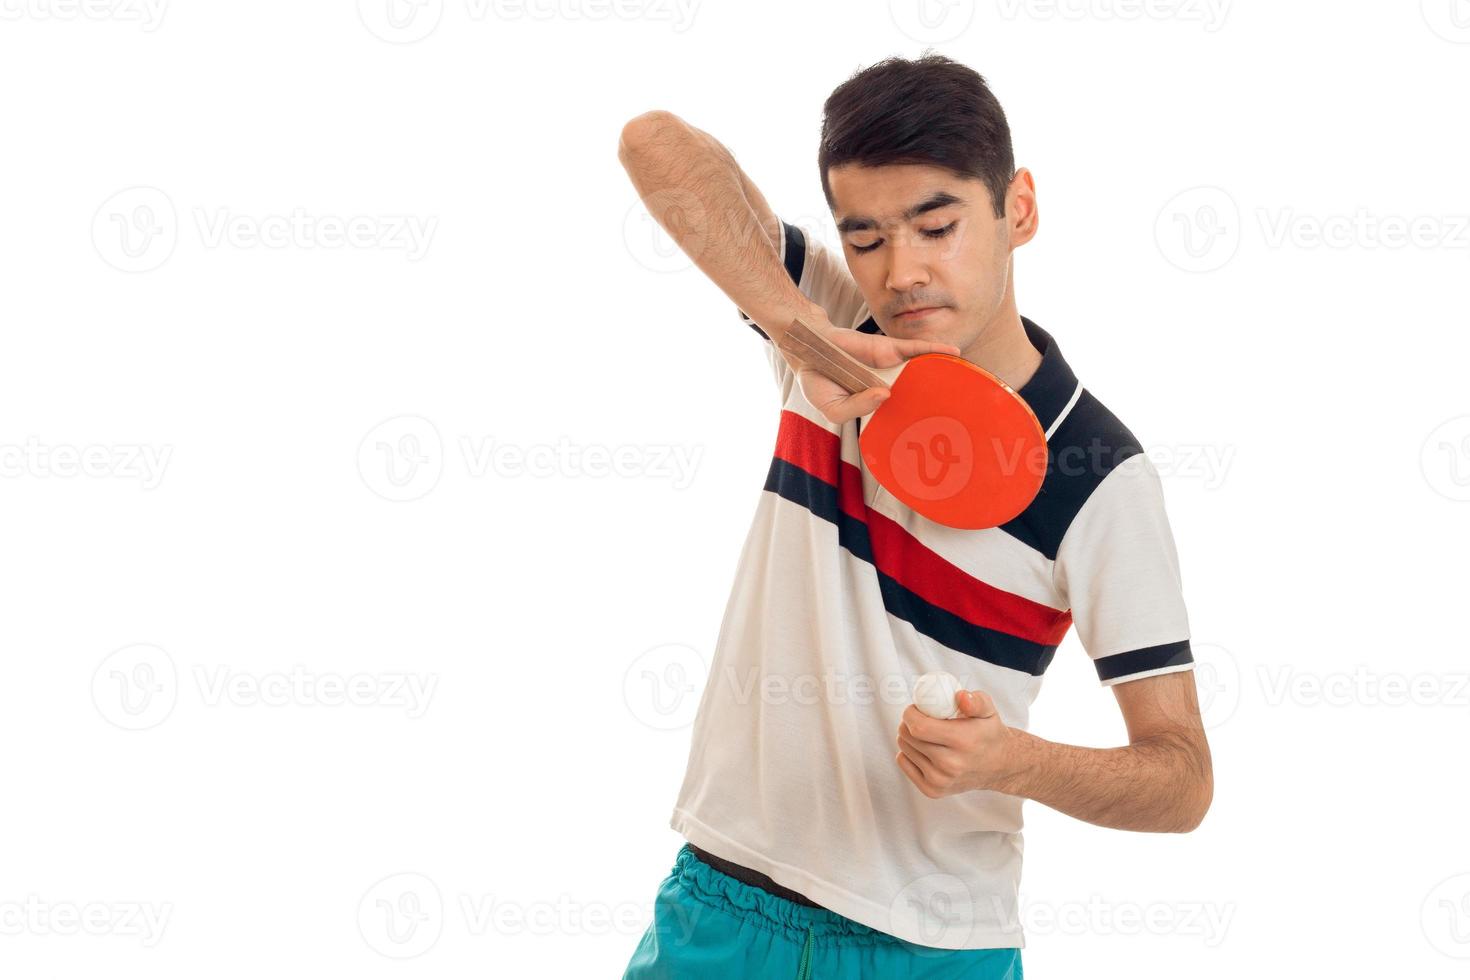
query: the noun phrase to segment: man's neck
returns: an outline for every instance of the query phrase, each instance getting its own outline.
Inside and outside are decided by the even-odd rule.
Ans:
[[[1032,377],[1042,361],[1042,354],[1032,345],[1013,301],[1008,303],[992,322],[987,325],[973,344],[961,354],[963,358],[985,369],[1017,391]]]

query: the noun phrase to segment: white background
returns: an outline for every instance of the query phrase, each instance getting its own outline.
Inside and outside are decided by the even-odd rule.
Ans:
[[[822,99],[858,67],[932,46],[984,73],[1009,115],[1018,161],[1036,174],[1041,233],[1015,257],[1020,309],[1052,333],[1083,380],[1156,454],[1178,543],[1215,766],[1216,800],[1202,828],[1186,836],[1105,831],[1029,802],[1023,905],[1028,977],[1463,976],[1470,956],[1470,871],[1463,755],[1470,709],[1463,621],[1470,459],[1465,286],[1470,270],[1464,94],[1470,87],[1470,5],[1463,0],[1275,3],[1101,0],[781,5],[744,2],[502,5],[432,0],[390,22],[385,4],[0,1],[0,277],[0,612],[3,622],[0,974],[8,978],[620,976],[681,841],[666,825],[687,757],[690,718],[777,431],[776,399],[760,339],[648,218],[615,156],[622,123],[649,108],[668,108],[725,141],[783,218],[834,244],[814,165]],[[1126,741],[1116,704],[1072,635],[1059,651],[1031,719],[1041,737],[1097,747]],[[651,698],[648,672],[675,685]]]

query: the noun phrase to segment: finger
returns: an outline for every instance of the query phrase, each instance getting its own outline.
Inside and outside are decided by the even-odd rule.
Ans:
[[[859,354],[855,355],[876,367],[884,368],[893,367],[915,356],[932,353],[940,353],[958,356],[961,351],[955,345],[920,339],[898,339],[885,337],[862,335],[868,339],[868,346]]]
[[[849,396],[851,408],[855,409],[855,416],[867,415],[874,411],[891,396],[891,388],[885,386],[869,388],[861,392]]]
[[[897,740],[901,752],[915,763],[925,773],[926,777],[937,768],[933,759],[917,742],[905,736],[900,735]]]
[[[813,382],[814,406],[831,420],[840,423],[871,414],[892,393],[890,388],[870,388],[855,394],[850,394],[838,385],[823,378]],[[824,399],[820,393],[824,390],[831,390],[832,394]]]
[[[936,786],[941,785],[944,780],[944,774],[948,771],[943,764],[943,760],[925,753],[906,740],[900,740],[900,752],[919,769],[930,784]]]
[[[931,753],[936,750],[948,747],[946,743],[938,742],[920,737],[914,733],[913,729],[906,723],[901,723],[899,733],[910,740],[927,753]]]
[[[960,706],[966,715],[973,718],[988,718],[996,715],[996,709],[992,698],[984,691],[967,691],[960,692],[959,696],[962,700]]]
[[[957,356],[961,353],[959,348],[955,345],[922,339],[906,339],[890,338],[893,346],[898,352],[906,356],[913,356],[926,353],[945,353]]]
[[[937,782],[935,778],[953,769],[960,761],[955,751],[961,742],[935,742],[916,737],[908,724],[901,722],[897,738],[900,748],[922,767],[927,777]],[[954,733],[960,740],[965,729],[961,726],[956,726],[954,720],[943,720],[927,719],[936,722],[941,732]]]
[[[910,759],[899,753],[896,757],[897,763],[912,782],[922,790],[932,792],[931,788],[923,773]]]
[[[954,345],[926,339],[906,338],[894,338],[880,334],[868,334],[853,330],[834,330],[829,336],[833,343],[860,361],[873,367],[895,367],[908,357],[926,353],[945,353],[957,356],[961,351]]]
[[[912,736],[918,743],[941,747],[952,747],[953,739],[959,734],[953,724],[954,719],[937,719],[925,714],[914,705],[908,705],[901,718]]]

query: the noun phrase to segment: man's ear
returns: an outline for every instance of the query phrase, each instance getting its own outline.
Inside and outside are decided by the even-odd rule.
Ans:
[[[1005,220],[1011,248],[1013,249],[1025,244],[1035,237],[1039,224],[1039,215],[1033,174],[1025,167],[1017,170],[1008,187],[1006,198],[1006,215]]]

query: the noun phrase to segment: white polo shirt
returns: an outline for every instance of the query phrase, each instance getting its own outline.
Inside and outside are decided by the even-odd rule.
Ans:
[[[775,452],[741,556],[693,730],[687,768],[670,826],[701,849],[758,871],[849,919],[912,942],[944,949],[1025,947],[1017,905],[1023,853],[1022,799],[988,790],[930,800],[895,763],[897,730],[917,676],[940,669],[991,695],[1005,724],[1023,729],[1052,655],[1073,624],[1103,686],[1193,667],[1178,562],[1156,470],[1128,429],[1078,382],[1051,336],[1023,316],[1026,333],[1043,357],[1035,375],[1019,390],[1046,430],[1050,462],[1040,493],[1026,511],[1003,527],[980,530],[949,529],[915,513],[878,486],[861,461],[857,440],[866,417],[834,426],[806,401],[790,367],[769,340],[766,348],[782,403]],[[804,294],[825,309],[836,326],[879,331],[842,259],[785,222],[781,261]],[[903,366],[877,372],[890,383]]]

